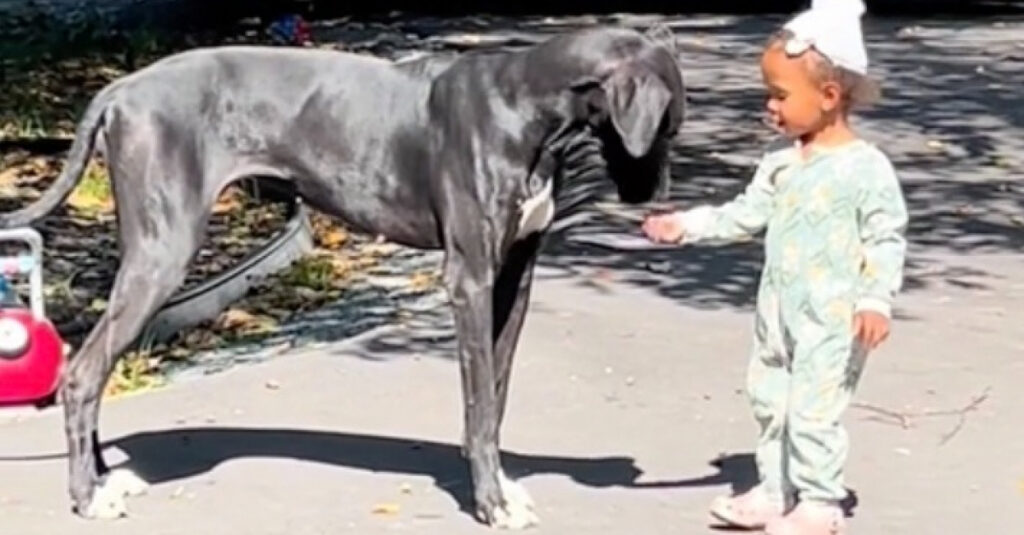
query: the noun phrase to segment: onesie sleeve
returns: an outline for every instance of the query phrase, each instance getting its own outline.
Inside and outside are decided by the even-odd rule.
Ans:
[[[858,223],[863,255],[855,307],[857,311],[870,310],[890,317],[894,296],[902,287],[906,248],[905,232],[908,224],[908,212],[895,170],[887,157],[880,151],[875,149],[855,167],[856,174],[853,178],[858,185],[857,204]]]
[[[737,241],[751,237],[765,228],[774,211],[775,201],[775,175],[781,168],[776,157],[771,153],[767,153],[760,161],[752,179],[743,192],[731,200],[721,205],[699,205],[679,214],[685,233],[682,243],[692,243],[709,240],[724,241]]]

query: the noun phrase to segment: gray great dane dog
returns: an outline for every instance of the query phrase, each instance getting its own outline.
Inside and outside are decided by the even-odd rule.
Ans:
[[[671,47],[650,36],[625,28],[597,27],[559,35],[524,49],[430,56],[397,62],[337,51],[232,46],[197,49],[170,56],[109,84],[95,96],[79,123],[64,171],[35,204],[0,216],[2,228],[30,224],[60,205],[78,182],[91,155],[103,149],[116,200],[121,260],[106,310],[69,363],[59,391],[65,414],[69,462],[69,493],[77,515],[106,519],[126,514],[125,496],[141,491],[146,484],[126,470],[110,471],[103,461],[97,430],[101,392],[118,356],[137,338],[145,323],[183,282],[188,266],[206,236],[206,224],[216,198],[227,185],[243,177],[262,176],[288,181],[305,203],[354,227],[416,249],[444,249],[443,275],[455,317],[464,409],[463,454],[468,460],[476,509],[481,521],[496,527],[522,529],[539,521],[527,492],[504,475],[499,458],[499,430],[505,410],[512,361],[527,307],[536,257],[555,215],[557,192],[575,176],[596,172],[612,180],[623,203],[644,203],[664,192],[669,145],[683,121],[684,89],[682,74]]]

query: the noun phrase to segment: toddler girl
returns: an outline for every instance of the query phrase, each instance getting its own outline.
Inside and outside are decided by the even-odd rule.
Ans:
[[[904,231],[909,218],[893,166],[882,152],[856,135],[848,123],[850,109],[874,97],[859,22],[865,8],[860,0],[816,0],[808,11],[799,14],[770,39],[761,57],[762,78],[768,93],[767,110],[773,124],[788,140],[786,147],[766,152],[745,192],[726,204],[646,217],[642,228],[648,238],[658,242],[691,243],[706,240],[731,241],[749,237],[765,228],[765,262],[758,291],[754,342],[746,385],[760,433],[756,453],[760,484],[742,495],[715,499],[711,514],[734,527],[764,530],[772,535],[837,534],[843,530],[843,514],[838,504],[846,496],[842,476],[849,442],[839,419],[849,404],[867,354],[888,336],[892,301],[901,284],[905,250]]]

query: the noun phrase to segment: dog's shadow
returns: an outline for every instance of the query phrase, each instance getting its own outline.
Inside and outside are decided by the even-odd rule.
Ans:
[[[464,512],[471,512],[472,496],[468,467],[458,446],[434,442],[330,432],[282,429],[208,428],[202,427],[138,433],[109,441],[105,446],[119,448],[130,458],[123,465],[153,485],[199,475],[228,460],[249,457],[288,458],[372,471],[431,476],[437,486],[450,494]],[[527,455],[506,451],[502,455],[504,469],[513,478],[546,473],[565,475],[580,484],[592,487],[634,486],[642,471],[638,469],[634,459],[627,457],[580,458]]]
[[[472,512],[472,492],[467,464],[457,446],[451,444],[354,434],[307,430],[201,427],[137,433],[109,441],[106,446],[121,449],[131,459],[124,464],[153,485],[199,475],[208,472],[223,462],[244,457],[264,457],[289,458],[371,471],[430,476],[437,487],[449,493],[465,513]],[[642,474],[634,458],[623,456],[586,458],[519,454],[506,450],[502,453],[503,467],[514,478],[540,474],[560,474],[579,484],[597,488],[616,487],[640,489],[683,488],[729,485],[735,493],[744,491],[756,484],[756,471],[753,456],[749,454],[726,455],[710,461],[717,473],[689,479],[645,482],[637,481]],[[852,491],[842,506],[849,517],[857,504],[857,494]]]

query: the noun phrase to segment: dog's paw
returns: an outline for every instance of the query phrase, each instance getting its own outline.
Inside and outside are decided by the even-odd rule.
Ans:
[[[144,494],[148,490],[149,484],[129,470],[125,469],[115,469],[106,476],[103,486],[111,488],[114,492],[121,492],[123,496],[138,496]]]
[[[111,520],[126,517],[128,512],[124,493],[113,491],[106,486],[101,486],[96,489],[90,502],[81,513],[85,518],[103,520]]]
[[[102,483],[98,485],[89,504],[82,512],[83,517],[92,519],[109,520],[128,516],[126,497],[144,494],[148,488],[148,483],[143,480],[127,469],[118,469],[111,472],[104,477]]]
[[[495,508],[490,515],[492,526],[499,529],[522,530],[539,525],[540,521],[538,516],[535,512],[535,506],[534,502],[524,487],[518,483],[507,478],[503,472],[498,472],[499,483],[505,502],[505,506]]]

